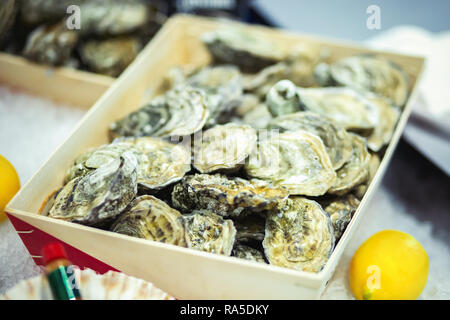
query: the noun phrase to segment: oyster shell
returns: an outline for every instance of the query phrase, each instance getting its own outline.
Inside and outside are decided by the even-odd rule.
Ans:
[[[80,32],[85,35],[95,35],[102,36],[127,34],[144,27],[150,18],[147,6],[142,1],[138,0],[98,0],[94,1],[84,1],[81,5],[81,27]]]
[[[110,133],[112,137],[123,136],[132,136],[136,137],[143,136],[154,136],[159,137],[182,136],[189,135],[203,128],[209,115],[204,94],[201,90],[187,86],[177,87],[167,92],[165,95],[156,97],[147,104],[138,110],[115,122],[110,125]]]
[[[260,216],[252,214],[245,217],[241,218],[235,220],[235,225],[237,232],[236,239],[241,242],[246,242],[254,240],[258,241],[262,241],[264,239],[265,231],[265,219]]]
[[[257,95],[253,94],[246,93],[241,96],[240,102],[238,106],[234,109],[234,114],[238,117],[243,117],[254,109],[259,105],[261,101]]]
[[[144,195],[137,198],[130,204],[128,208],[111,227],[111,231],[131,236],[185,247],[186,245],[185,236],[185,232],[182,215],[176,210],[172,208],[161,200],[149,195]]]
[[[332,119],[316,113],[304,111],[306,112],[299,112],[274,118],[268,125],[268,129],[279,129],[281,132],[288,131],[304,130],[314,134],[321,138],[321,139],[324,144],[333,166],[335,170],[339,169],[344,163],[348,161],[352,153],[352,149],[351,138],[345,129],[334,123]]]
[[[369,164],[369,176],[368,181],[356,187],[356,188],[354,192],[357,198],[362,199],[375,175],[381,162],[379,156],[376,154],[372,153],[370,157]]]
[[[134,59],[138,54],[141,45],[138,39],[133,37],[122,37],[120,38],[115,38],[103,40],[90,40],[82,44],[80,50],[80,55],[83,62],[92,70],[96,72],[114,77],[118,76]]]
[[[170,184],[180,180],[190,169],[190,154],[184,147],[170,143],[161,139],[149,137],[141,137],[139,138],[124,138],[116,140],[111,144],[104,145],[96,149],[92,149],[81,155],[76,159],[73,165],[68,171],[65,180],[69,181],[78,176],[83,176],[93,170],[120,157],[125,152],[130,152],[134,154],[137,159],[138,164],[137,171],[137,180],[140,187],[152,190],[158,190]]]
[[[316,65],[320,63],[327,55],[325,49],[318,45],[305,43],[302,43],[294,48],[285,60],[276,64],[266,67],[256,74],[247,76],[247,80],[244,85],[244,89],[248,92],[258,95],[260,97],[265,98],[270,89],[278,82],[284,79],[290,80],[296,85],[304,87],[309,87],[317,84],[316,83],[314,72]]]
[[[374,129],[372,133],[367,139],[367,145],[369,149],[377,153],[384,145],[388,144],[391,139],[397,123],[400,116],[401,112],[399,108],[392,104],[391,100],[378,96],[369,96],[368,99],[378,107],[380,120],[378,124]]]
[[[67,12],[67,8],[71,5],[75,5],[79,6],[87,0],[20,0],[20,9],[21,19],[25,24],[32,25],[36,25],[44,23],[54,23],[61,20],[66,16]]]
[[[265,103],[261,103],[251,110],[242,118],[242,122],[251,126],[254,128],[259,129],[265,129],[272,118],[273,118],[271,114],[268,109],[267,105]]]
[[[18,6],[17,0],[5,0],[0,3],[0,49],[4,41],[8,36],[9,32],[14,24],[16,17]]]
[[[347,129],[367,134],[370,133],[379,121],[379,112],[377,107],[362,95],[349,88],[298,88],[291,82],[287,80],[282,80],[272,87],[267,96],[266,102],[271,113],[275,116],[283,115],[305,110],[315,112],[333,119],[337,123]]]
[[[271,114],[275,117],[283,115],[291,114],[299,111],[303,111],[305,109],[301,104],[297,88],[294,83],[288,80],[281,80],[274,85],[269,91],[266,98],[266,103]]]
[[[101,226],[111,221],[124,211],[124,210],[133,199],[137,192],[137,159],[132,153],[123,153],[120,157],[103,165],[82,177],[78,177],[68,182],[58,194],[50,211],[48,216],[50,217],[92,226]]]
[[[367,181],[369,173],[370,154],[367,149],[364,139],[355,134],[351,134],[353,150],[350,160],[341,168],[337,172],[337,176],[335,181],[331,188],[328,191],[328,193],[339,195],[346,194],[357,186]]]
[[[264,98],[269,91],[271,87],[279,81],[288,77],[289,71],[289,67],[288,63],[284,62],[279,62],[279,63],[269,66],[263,69],[256,74],[247,76],[245,81],[244,86],[245,91],[256,95],[259,97]]]
[[[303,87],[309,87],[317,85],[316,79],[314,74],[316,66],[324,61],[329,55],[328,49],[319,44],[303,42],[295,46],[291,51],[286,61],[289,65],[288,74],[285,79],[289,79],[298,86]]]
[[[349,194],[339,197],[335,197],[331,199],[320,201],[324,210],[329,214],[332,222],[334,232],[334,236],[337,241],[341,237],[350,221],[360,202],[353,194]]]
[[[265,254],[270,263],[277,266],[290,268],[301,271],[319,272],[323,267],[327,261],[334,247],[335,241],[330,217],[317,202],[301,197],[291,197],[276,210],[269,212],[266,223],[266,234],[263,243]]]
[[[408,96],[409,78],[403,69],[392,62],[382,57],[371,54],[367,54],[349,57],[338,61],[330,66],[330,71],[332,78],[338,85],[351,87],[359,91],[367,91],[372,92],[393,100],[396,105],[400,107],[404,105]]]
[[[235,240],[236,230],[233,224],[232,220],[225,220],[220,216],[208,210],[199,210],[183,216],[186,233],[186,241],[188,248],[190,248],[213,253],[230,256]]]
[[[233,256],[238,258],[256,262],[265,263],[266,263],[264,256],[262,252],[254,248],[241,244],[236,244],[233,249],[232,254]]]
[[[255,147],[257,138],[256,131],[248,125],[240,125],[229,123],[225,125],[219,125],[207,130],[201,135],[196,138],[194,142],[194,167],[202,173],[210,173],[218,170],[227,171],[235,171],[244,165],[245,160]]]
[[[52,26],[41,26],[37,28],[28,36],[23,53],[23,55],[29,59],[37,62],[55,66],[69,63],[72,52],[78,41],[78,36],[75,31],[67,29],[64,23],[60,23]]]
[[[189,212],[196,209],[206,209],[222,216],[237,216],[241,215],[245,212],[259,212],[271,209],[275,207],[279,201],[287,197],[287,192],[282,188],[273,187],[265,182],[254,179],[249,181],[241,178],[235,177],[231,178],[220,174],[209,175],[205,174],[197,174],[185,176],[180,183],[176,184],[172,193],[172,202],[175,207],[185,212]]]
[[[286,188],[290,194],[300,195],[317,196],[325,194],[333,184],[336,178],[336,174],[333,168],[330,158],[322,141],[318,136],[303,130],[285,132],[280,134],[269,134],[267,138],[260,139],[258,147],[250,156],[245,165],[246,172],[249,176],[271,182],[273,185]]]
[[[237,65],[242,70],[248,72],[256,72],[268,66],[276,63],[282,60],[285,54],[279,48],[269,40],[257,34],[238,28],[227,28],[223,28],[207,33],[202,36],[202,41],[204,42],[216,63],[231,64]]]
[[[193,87],[199,88],[205,90],[207,105],[209,112],[209,117],[206,124],[210,126],[217,123],[220,117],[224,112],[228,112],[238,104],[243,91],[242,86],[242,78],[239,70],[236,66],[228,65],[222,65],[224,66],[207,67],[194,74],[187,79],[187,84]]]

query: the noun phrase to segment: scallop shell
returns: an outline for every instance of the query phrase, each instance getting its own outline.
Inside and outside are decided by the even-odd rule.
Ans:
[[[211,173],[219,170],[228,172],[235,171],[244,165],[245,160],[255,147],[257,138],[256,131],[248,125],[240,125],[229,123],[225,125],[218,125],[203,132],[203,134],[197,137],[194,142],[194,167],[202,173]]]
[[[202,251],[230,256],[235,241],[236,231],[232,220],[225,220],[220,216],[208,210],[196,210],[189,214],[183,216],[186,233],[186,239],[187,247]]]
[[[258,147],[255,152],[251,154],[245,166],[245,170],[248,176],[268,181],[276,186],[285,187],[290,194],[297,195],[319,196],[325,194],[333,184],[336,178],[336,174],[333,168],[330,158],[322,141],[319,137],[309,132],[302,130],[298,130],[276,134],[272,134],[264,139],[260,139]]]
[[[115,140],[114,142],[89,151],[77,157],[73,165],[68,171],[66,175],[66,182],[75,178],[75,177],[82,176],[106,163],[118,158],[125,152],[131,152],[136,156],[138,164],[137,172],[138,178],[138,183],[141,188],[152,190],[158,190],[170,184],[180,180],[190,169],[190,154],[183,146],[173,144],[158,138],[146,137],[138,138],[124,138]]]
[[[234,257],[246,260],[262,263],[266,263],[266,262],[264,258],[264,254],[260,251],[254,248],[241,244],[236,244],[233,249],[232,254]]]
[[[153,285],[152,283],[114,271],[109,271],[104,274],[99,274],[90,269],[81,270],[75,267],[75,277],[80,281],[77,281],[83,300],[174,300],[174,298]],[[47,279],[43,274],[20,282],[15,286],[0,296],[0,300],[52,300],[53,298]]]
[[[136,158],[133,154],[125,152],[120,157],[101,166],[82,177],[78,177],[68,182],[58,194],[49,213],[48,217],[95,226],[101,226],[110,222],[124,211],[124,210],[137,194],[137,162]]]
[[[205,94],[202,90],[186,86],[179,86],[165,93],[165,95],[156,97],[147,104],[138,110],[115,122],[111,123],[110,128],[111,137],[126,136],[136,137],[145,136],[164,137],[189,135],[198,131],[203,128],[209,115]]]
[[[369,174],[370,153],[368,151],[364,139],[355,134],[351,134],[353,150],[350,160],[341,168],[337,172],[336,180],[332,186],[328,191],[328,193],[339,195],[345,194],[352,190],[357,186],[367,181]]]
[[[135,199],[128,208],[111,227],[111,231],[139,238],[161,242],[186,247],[185,237],[185,233],[182,216],[178,211],[172,208],[161,200],[149,195],[144,195]]]
[[[352,217],[354,213],[358,207],[360,202],[353,194],[347,194],[347,195],[336,197],[329,199],[320,201],[321,204],[324,210],[330,215],[333,227],[334,232],[334,236],[336,240],[340,239]]]
[[[219,64],[234,64],[244,71],[249,72],[256,72],[270,65],[277,63],[283,59],[284,53],[274,43],[258,34],[239,28],[232,28],[228,27],[219,29],[211,32],[205,33],[202,37],[203,44],[205,43],[215,62]]]
[[[190,212],[196,209],[202,209],[209,210],[222,216],[238,216],[250,212],[259,212],[273,208],[282,200],[287,197],[287,192],[282,188],[273,187],[267,183],[259,180],[254,179],[249,181],[238,177],[229,177],[219,174],[210,175],[204,174],[197,174],[185,176],[180,183],[176,184],[172,193],[172,202],[174,206],[184,212]]]
[[[330,217],[317,202],[301,197],[291,197],[277,210],[273,210],[268,214],[266,224],[266,234],[263,243],[265,254],[270,263],[277,266],[290,268],[301,271],[319,272],[323,267],[327,261],[334,247],[335,241]]]
[[[352,153],[352,149],[351,138],[348,134],[345,129],[338,125],[330,118],[311,112],[298,112],[292,114],[281,116],[273,119],[268,125],[268,129],[278,129],[283,132],[288,131],[304,130],[312,133],[320,137],[326,148],[328,154],[335,170],[339,169],[344,163],[348,161]]]
[[[390,99],[399,107],[404,105],[408,96],[409,78],[404,70],[400,67],[387,59],[371,54],[366,54],[349,57],[338,61],[330,66],[331,75],[335,83],[339,85],[351,87],[359,91],[367,91],[375,93]]]

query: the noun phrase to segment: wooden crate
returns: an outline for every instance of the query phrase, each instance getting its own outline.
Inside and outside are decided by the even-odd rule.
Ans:
[[[107,130],[109,123],[136,109],[158,91],[162,78],[171,66],[186,64],[204,65],[209,62],[210,57],[199,39],[202,33],[220,27],[223,22],[212,19],[180,15],[171,18],[132,64],[97,102],[81,121],[74,132],[40,169],[7,206],[6,210],[19,228],[30,228],[31,233],[20,234],[28,239],[23,242],[34,243],[31,254],[35,255],[45,242],[32,236],[34,229],[63,241],[74,253],[74,263],[82,267],[91,265],[99,261],[110,267],[147,280],[180,299],[309,299],[318,298],[332,275],[342,254],[365,211],[365,207],[379,184],[404,128],[417,92],[417,85],[424,63],[423,58],[372,50],[359,46],[311,36],[291,33],[259,26],[245,26],[273,40],[279,47],[291,47],[300,41],[324,44],[331,50],[331,61],[358,53],[372,52],[388,58],[405,68],[412,80],[412,91],[378,171],[354,216],[324,269],[318,273],[302,272],[208,253],[127,236],[42,216],[36,214],[46,196],[61,185],[65,171],[72,163],[75,157],[88,149],[108,142]]]
[[[115,80],[115,78],[88,72],[62,67],[55,68],[34,63],[22,57],[0,52],[0,85],[4,85],[23,90],[31,94],[43,97],[48,98],[58,103],[67,104],[85,109],[92,107],[95,103],[106,91]]]

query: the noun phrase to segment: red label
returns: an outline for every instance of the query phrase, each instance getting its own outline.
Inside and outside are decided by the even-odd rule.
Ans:
[[[17,218],[12,215],[7,213],[10,221],[13,225],[22,241],[37,265],[45,265],[41,257],[41,252],[43,247],[50,243],[57,242],[61,243],[64,247],[68,255],[68,259],[75,265],[82,269],[87,268],[91,269],[101,274],[102,274],[110,270],[115,271],[120,271],[107,264],[66,243],[39,229]]]

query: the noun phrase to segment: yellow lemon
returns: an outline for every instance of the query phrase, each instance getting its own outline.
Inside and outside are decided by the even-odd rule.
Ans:
[[[405,299],[417,299],[425,287],[427,280],[429,268],[429,260],[426,252],[422,246],[415,238],[408,234],[400,231],[392,230],[384,230],[373,235],[362,244],[355,253],[350,264],[349,275],[350,288],[357,299],[378,300]]]
[[[6,216],[3,211],[6,205],[12,198],[17,192],[20,188],[20,181],[17,173],[15,169],[9,161],[0,155],[0,222],[5,221]]]

